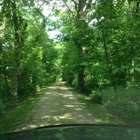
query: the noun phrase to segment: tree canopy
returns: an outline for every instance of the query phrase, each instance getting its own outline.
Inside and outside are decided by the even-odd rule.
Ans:
[[[11,100],[26,96],[28,97],[36,92],[37,88],[47,85],[56,81],[62,76],[62,79],[66,81],[77,89],[84,93],[90,94],[95,89],[104,89],[108,87],[113,87],[116,98],[117,98],[117,89],[120,87],[127,88],[140,86],[140,21],[140,2],[137,0],[80,0],[55,0],[51,1],[45,0],[32,0],[28,1],[24,0],[23,1],[17,0],[1,0],[0,5],[0,17],[1,15],[0,24],[0,109],[3,110],[6,100]],[[62,33],[58,35],[53,39],[49,38],[48,31],[58,30]]]

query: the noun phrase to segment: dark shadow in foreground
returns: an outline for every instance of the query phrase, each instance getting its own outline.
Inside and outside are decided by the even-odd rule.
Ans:
[[[96,124],[92,125],[88,124],[81,124],[75,125],[61,125],[55,126],[57,125],[52,126],[42,127],[35,129],[27,131],[21,132],[13,133],[2,135],[0,135],[0,139],[3,140],[140,140],[140,128],[133,127],[120,125],[106,125]]]

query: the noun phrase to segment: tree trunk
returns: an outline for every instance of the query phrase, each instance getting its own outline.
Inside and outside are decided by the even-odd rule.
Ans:
[[[15,0],[13,0],[12,2],[11,0],[12,10],[12,17],[14,28],[15,35],[14,33],[15,39],[15,44],[14,42],[15,47],[14,50],[15,48],[14,57],[14,61],[13,72],[12,81],[13,95],[17,96],[18,92],[18,79],[19,71],[20,63],[21,49],[20,40],[20,36],[19,32],[20,34],[20,30],[19,23],[17,13],[16,3]]]
[[[79,0],[79,2],[77,2],[73,0],[73,1],[75,5],[75,9],[77,13],[77,21],[80,22],[80,20],[85,18],[86,14],[86,10],[90,9],[91,8],[91,4],[93,0]],[[80,64],[79,63],[78,72],[78,87],[81,92],[85,91],[84,90],[85,84],[85,66],[84,66]],[[82,47],[83,48],[82,44],[76,42],[78,51],[78,57],[80,60],[83,59],[83,51]],[[77,29],[80,30],[80,28],[78,25]],[[80,41],[80,38],[79,39]]]
[[[78,75],[78,87],[82,93],[83,91],[84,93],[85,82],[85,78],[84,80],[85,76],[85,73],[84,75],[85,69],[85,68],[80,67],[80,69]]]
[[[117,86],[115,79],[114,78],[116,77],[112,77],[112,68],[109,60],[109,56],[106,43],[106,41],[104,38],[104,44],[103,45],[105,53],[107,63],[108,69],[108,73],[109,79],[113,88],[115,94],[115,98],[118,99]]]

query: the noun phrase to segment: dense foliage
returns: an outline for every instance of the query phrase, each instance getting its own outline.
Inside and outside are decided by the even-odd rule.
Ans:
[[[140,30],[140,22],[139,24],[140,16],[140,6],[139,2],[135,1],[116,1],[112,0],[110,1],[104,0],[102,1],[98,0],[91,2],[92,1],[87,1],[83,2],[82,0],[78,2],[72,1],[77,8],[71,7],[71,11],[64,12],[66,13],[61,15],[63,22],[64,26],[61,31],[64,32],[64,36],[63,40],[65,48],[65,52],[63,61],[64,67],[64,78],[71,84],[77,86],[81,90],[84,86],[86,91],[91,93],[93,89],[97,88],[100,89],[104,88],[108,86],[112,86],[117,98],[117,88],[121,86],[122,87],[139,87],[140,83],[139,81],[140,77],[140,70],[139,55],[140,51],[139,48],[140,44],[139,40],[140,36],[139,32]],[[82,70],[84,81],[81,87],[77,77],[77,76]],[[72,14],[68,19],[66,18],[71,12]]]
[[[63,64],[63,80],[65,80],[81,92],[85,93],[92,96],[93,100],[97,100],[93,97],[97,97],[92,93],[98,93],[97,102],[103,100],[103,104],[104,104],[118,113],[128,118],[137,119],[139,118],[140,108],[139,110],[140,100],[139,92],[140,84],[140,21],[140,2],[137,0],[121,0],[117,1],[113,0],[84,0],[75,1],[77,0],[71,0],[71,4],[65,1],[65,5],[69,8],[64,12],[59,13],[63,25],[61,29],[63,33],[63,37],[62,40],[64,48],[64,52],[62,64]]]
[[[110,104],[112,100],[119,108],[123,107],[122,102],[126,102],[125,104],[128,107],[132,102],[134,110],[140,112],[137,108],[139,104],[139,94],[136,94],[137,98],[131,98],[134,93],[129,92],[130,89],[139,91],[140,83],[140,13],[140,2],[137,0],[71,0],[52,0],[54,1],[42,0],[39,1],[35,0],[28,1],[24,0],[22,1],[16,0],[3,0],[0,5],[0,17],[1,15],[0,24],[0,109],[2,110],[5,106],[5,102],[16,97],[28,96],[32,94],[36,91],[37,87],[41,87],[57,80],[62,68],[62,79],[66,81],[80,91],[89,95],[93,93],[99,93],[97,99],[102,100],[106,104]],[[58,27],[62,34],[57,36],[61,43],[63,49],[59,50],[59,46],[55,41],[50,39],[46,31],[47,30],[56,30]],[[51,16],[58,19],[54,21],[50,18],[43,15],[43,10],[42,5],[50,6]],[[108,89],[111,90],[111,94],[106,93],[102,95],[101,91]],[[128,91],[128,95],[124,93],[120,94],[120,90],[124,89]],[[115,107],[112,104],[108,106],[111,106]],[[128,97],[127,101],[126,101],[126,97]]]
[[[1,15],[0,24],[0,112],[4,111],[8,106],[10,106],[16,102],[16,100],[33,95],[39,87],[45,86],[57,80],[60,72],[58,58],[59,52],[57,48],[54,48],[57,46],[56,42],[50,39],[46,31],[47,27],[47,19],[49,18],[42,14],[42,10],[39,2],[35,1],[28,1],[6,0],[2,0],[0,8],[0,17]]]

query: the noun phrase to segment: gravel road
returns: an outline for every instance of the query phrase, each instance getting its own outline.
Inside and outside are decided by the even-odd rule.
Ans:
[[[15,131],[19,131],[26,130],[42,126],[50,125],[69,124],[88,124],[95,123],[94,117],[86,109],[76,98],[68,88],[66,87],[64,82],[58,82],[48,88],[46,92],[40,98],[40,99],[35,105],[33,109],[30,113],[27,118],[24,118],[23,117],[23,122],[26,122],[18,126]]]

